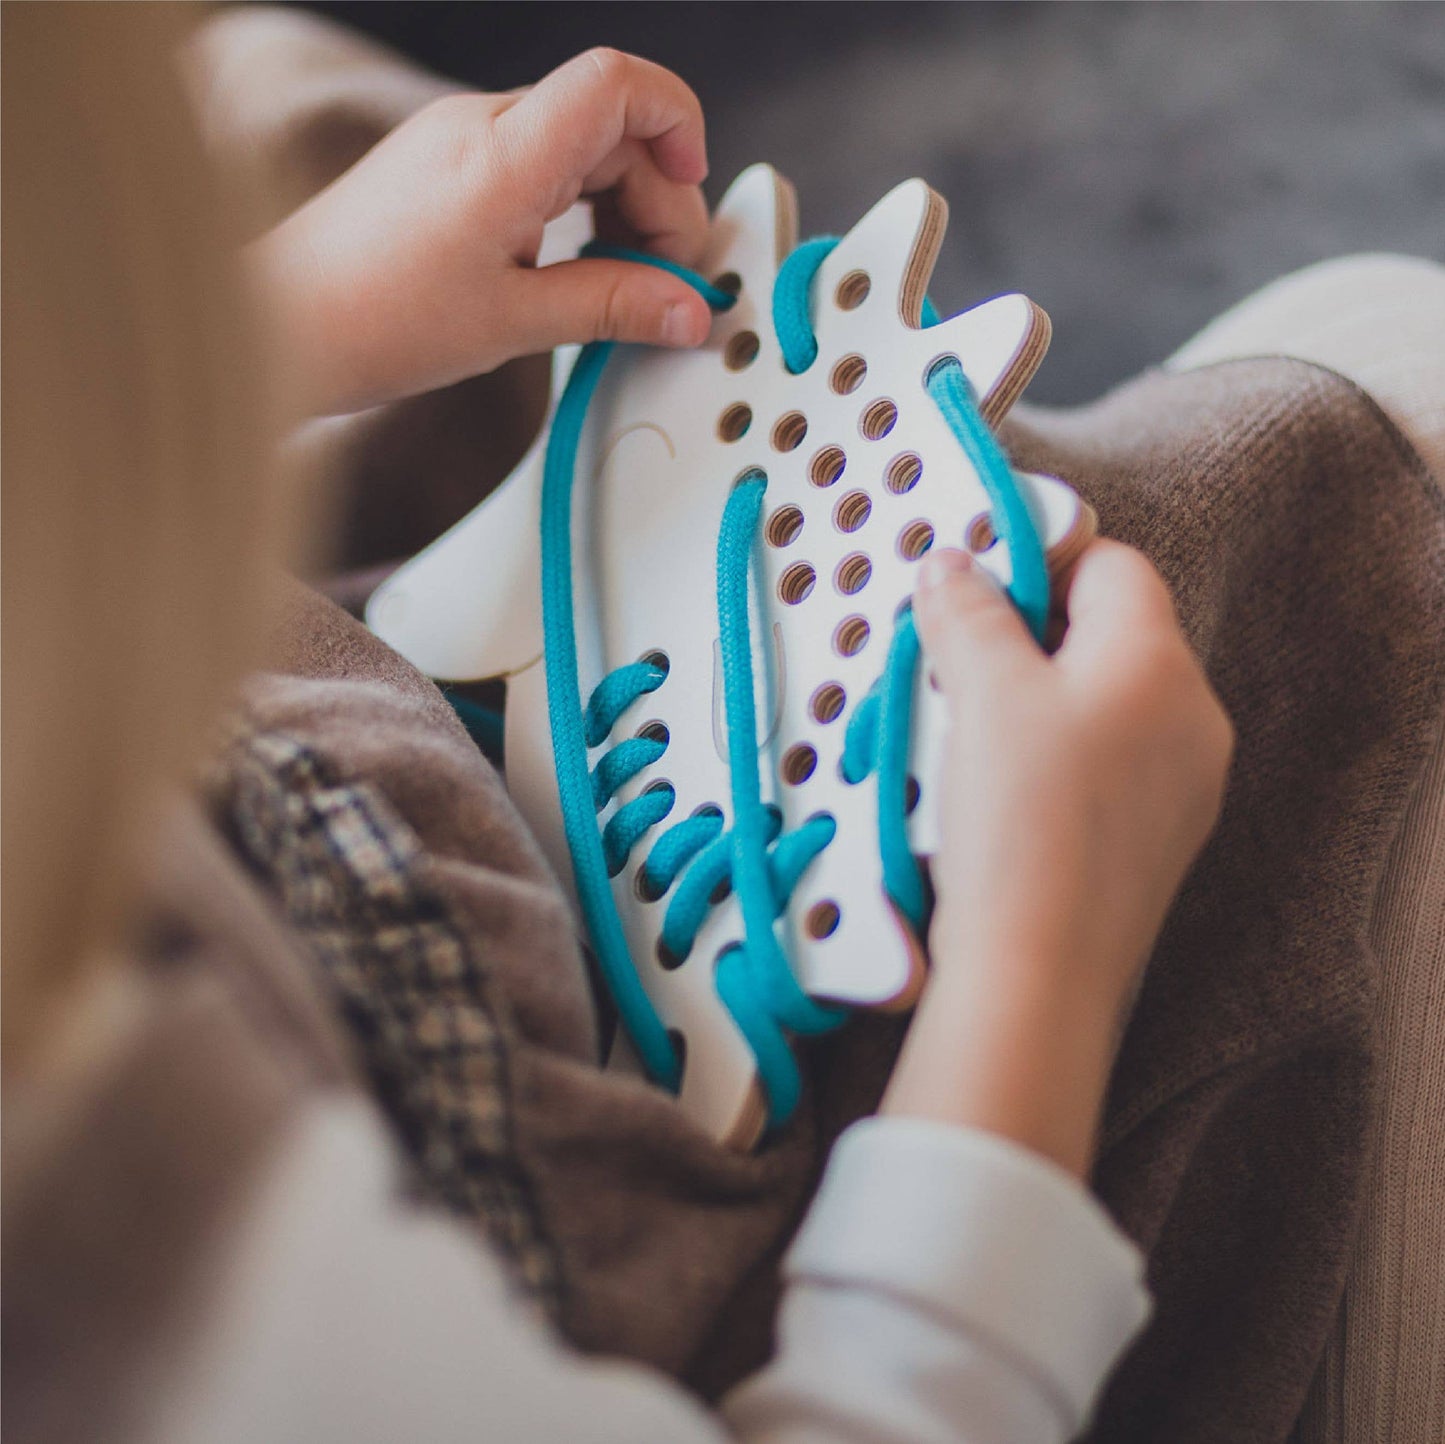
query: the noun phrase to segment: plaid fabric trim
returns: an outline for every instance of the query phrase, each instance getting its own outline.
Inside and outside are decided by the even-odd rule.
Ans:
[[[275,891],[288,921],[313,951],[355,1037],[378,1098],[399,1131],[425,1190],[465,1217],[481,1221],[526,1294],[555,1314],[558,1288],[557,1263],[512,1143],[507,1048],[491,1006],[488,975],[471,941],[449,916],[443,902],[418,885],[413,866],[422,853],[421,841],[376,788],[364,783],[339,784],[316,753],[291,736],[273,732],[242,734],[226,752],[232,832],[250,862]]]

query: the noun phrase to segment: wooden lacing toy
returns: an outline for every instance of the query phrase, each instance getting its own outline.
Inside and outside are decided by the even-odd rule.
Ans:
[[[919,180],[896,187],[844,238],[796,245],[792,191],[768,166],[753,166],[733,184],[718,211],[702,275],[688,277],[717,313],[710,342],[692,353],[592,345],[556,358],[552,415],[535,447],[485,503],[381,586],[367,610],[374,631],[438,680],[508,679],[505,736],[508,788],[572,893],[623,1024],[613,1066],[642,1066],[710,1133],[744,1148],[793,1111],[800,1081],[790,1039],[838,1026],[851,1007],[911,1007],[922,982],[928,891],[919,860],[934,852],[943,709],[921,671],[909,604],[920,559],[935,542],[969,547],[1042,638],[1051,584],[1093,534],[1093,516],[1062,481],[1011,471],[990,431],[1023,389],[1047,348],[1048,318],[1024,296],[1006,295],[939,322],[924,295],[947,219],[943,201]]]

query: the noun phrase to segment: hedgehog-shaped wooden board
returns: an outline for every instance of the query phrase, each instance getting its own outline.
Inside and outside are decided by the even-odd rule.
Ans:
[[[757,469],[767,476],[762,537],[754,558],[752,627],[763,799],[781,811],[785,831],[822,812],[838,823],[833,841],[809,863],[776,927],[797,980],[813,998],[886,1010],[912,1005],[922,981],[922,950],[881,886],[877,788],[847,783],[839,772],[846,723],[879,675],[897,614],[914,590],[919,560],[931,544],[968,545],[1001,585],[1011,580],[1007,546],[990,542],[988,495],[925,386],[939,357],[957,357],[988,422],[996,424],[1032,376],[1048,343],[1047,317],[1022,295],[1005,295],[926,329],[919,325],[926,285],[946,227],[946,206],[921,180],[906,181],[883,198],[823,260],[810,289],[818,360],[799,375],[785,368],[769,312],[777,269],[796,241],[792,190],[767,166],[744,171],[719,206],[702,272],[737,297],[704,346],[690,353],[621,347],[606,366],[578,446],[572,534],[578,669],[582,698],[612,668],[650,656],[666,658],[667,679],[620,715],[607,744],[638,734],[666,740],[665,752],[620,788],[597,822],[664,780],[676,791],[668,822],[730,805],[715,567],[720,517],[737,479]],[[546,430],[509,479],[469,516],[393,576],[373,595],[366,618],[375,632],[432,677],[451,682],[506,676],[505,752],[508,789],[563,880],[572,878],[548,723],[538,546]],[[638,885],[650,839],[643,837],[611,884],[632,961],[655,1011],[685,1049],[679,1101],[704,1129],[738,1146],[752,1146],[765,1118],[753,1055],[714,987],[715,960],[743,934],[732,895],[714,905],[681,965],[658,946],[665,902]],[[935,851],[942,703],[921,672],[914,695],[909,846],[922,857]],[[1092,514],[1054,478],[1019,474],[1016,482],[1055,574],[1069,564],[1092,534]],[[569,350],[554,365],[554,403],[576,353]]]

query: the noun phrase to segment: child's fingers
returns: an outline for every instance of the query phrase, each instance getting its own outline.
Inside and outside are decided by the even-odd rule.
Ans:
[[[1142,553],[1121,543],[1103,538],[1092,541],[1071,571],[1066,599],[1069,626],[1056,656],[1063,668],[1090,667],[1100,660],[1129,656],[1145,640],[1178,629],[1172,599],[1162,577]]]
[[[712,324],[707,304],[689,284],[655,267],[625,261],[582,259],[515,273],[511,311],[521,351],[542,351],[560,344],[604,340],[682,347],[699,345],[706,338]]]
[[[706,204],[699,186],[677,184],[664,176],[640,142],[626,141],[584,182],[583,193],[594,198],[597,236],[614,243],[635,245],[685,265],[696,263],[706,243],[709,226]]]
[[[700,184],[707,174],[704,121],[697,97],[680,78],[658,65],[612,50],[591,50],[555,70],[507,109],[497,122],[521,174],[531,176],[540,188],[539,202],[548,216],[570,204],[582,183],[628,140],[643,143],[664,178],[683,187]]]
[[[996,677],[1032,667],[1043,658],[1016,610],[1005,595],[964,552],[936,547],[925,559],[914,599],[914,611],[921,640],[944,693],[955,695],[978,686],[980,674]]]

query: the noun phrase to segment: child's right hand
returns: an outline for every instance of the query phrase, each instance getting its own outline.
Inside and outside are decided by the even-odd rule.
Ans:
[[[697,98],[681,79],[659,66],[613,51],[595,49],[567,63],[528,90],[502,94],[459,93],[439,99],[409,118],[334,182],[256,244],[255,254],[273,312],[310,385],[310,410],[347,411],[439,387],[562,343],[607,339],[686,347],[705,340],[712,320],[706,304],[687,282],[654,267],[596,258],[535,267],[544,227],[582,198],[592,199],[600,233],[685,265],[696,263],[707,238],[708,216],[699,186],[707,172],[703,118]]]
[[[931,935],[932,977],[886,1105],[892,1111],[951,1118],[1012,1136],[1080,1173],[1085,1168],[1119,1019],[1184,875],[1218,818],[1233,742],[1232,726],[1180,631],[1166,586],[1144,556],[1118,543],[1098,540],[1082,555],[1068,590],[1069,631],[1053,657],[1037,648],[1007,597],[961,552],[931,553],[914,602],[925,653],[947,701],[950,729],[940,847],[932,868],[938,900]]]

